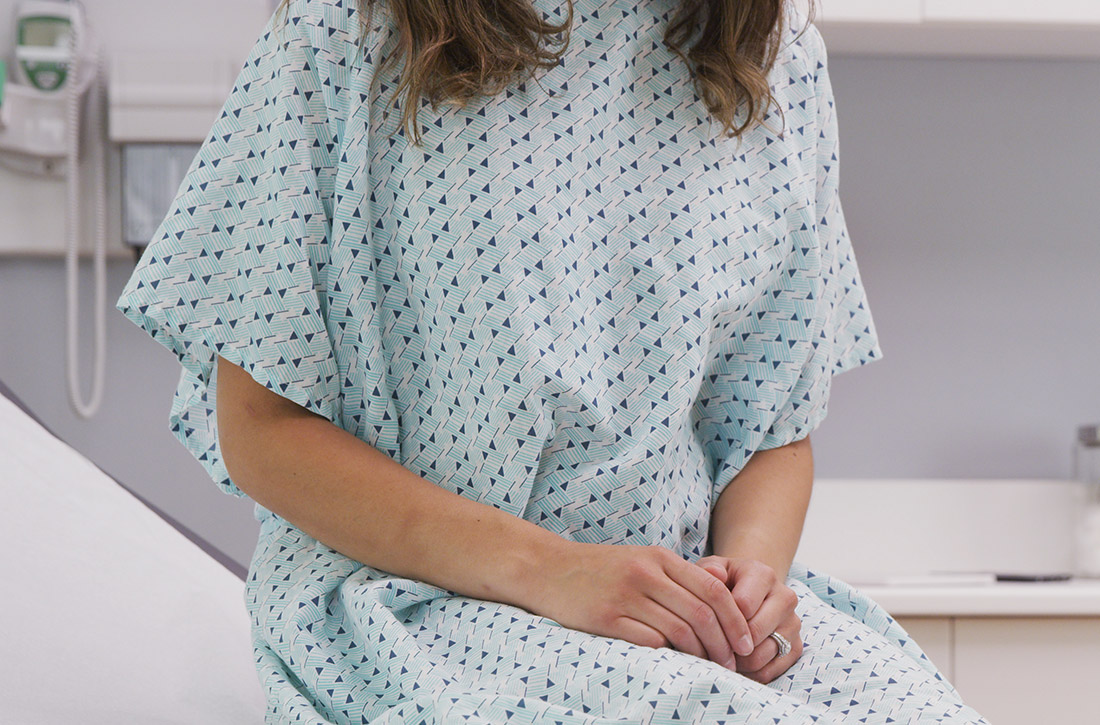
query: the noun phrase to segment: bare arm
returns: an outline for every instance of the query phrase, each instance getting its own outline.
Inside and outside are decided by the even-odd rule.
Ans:
[[[711,536],[714,554],[727,557],[756,559],[768,564],[781,576],[785,576],[791,566],[801,535],[810,498],[813,479],[813,456],[809,436],[779,448],[756,452],[719,497],[712,514]]]
[[[530,599],[537,563],[563,546],[564,540],[532,523],[438,487],[341,428],[257,383],[244,369],[218,357],[217,423],[223,456],[233,482],[251,498],[325,544],[351,558],[383,570],[479,598],[520,605]],[[493,545],[507,540],[508,546]]]
[[[747,619],[754,648],[750,655],[737,657],[736,669],[747,677],[762,683],[769,683],[788,669],[802,655],[801,622],[797,613],[798,597],[785,581],[800,539],[813,479],[812,451],[808,437],[782,447],[756,452],[719,497],[712,514],[711,539],[714,556],[701,559],[699,564],[728,586],[740,610]],[[774,632],[787,639],[792,647],[786,655],[780,654],[777,642],[769,636]]]
[[[752,651],[748,627],[729,590],[714,577],[670,551],[654,547],[584,544],[566,540],[521,518],[448,491],[419,476],[360,439],[257,383],[244,369],[218,357],[217,421],[223,457],[234,483],[257,502],[340,553],[383,571],[425,582],[466,596],[512,604],[548,617],[568,627],[653,647],[669,645],[733,668],[733,654]]]

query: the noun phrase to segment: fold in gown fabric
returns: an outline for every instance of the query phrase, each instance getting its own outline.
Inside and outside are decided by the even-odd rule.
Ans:
[[[665,546],[692,561],[706,554],[712,503],[753,454],[806,437],[825,417],[832,376],[882,357],[838,198],[837,127],[825,50],[817,29],[792,21],[770,78],[778,106],[742,140],[725,138],[697,95],[687,68],[661,40],[674,0],[577,0],[568,52],[556,67],[461,109],[419,102],[420,148],[399,128],[403,97],[394,98],[401,65],[379,68],[397,40],[386,2],[378,3],[365,36],[356,0],[297,0],[261,34],[163,222],[117,302],[119,310],[178,356],[183,369],[169,415],[172,431],[227,494],[243,496],[226,471],[217,440],[215,360],[219,354],[280,395],[334,422],[437,486],[515,514],[574,541]],[[262,530],[246,584],[256,661],[272,722],[696,723],[981,721],[887,612],[846,583],[795,562],[787,582],[799,595],[806,652],[788,672],[767,686],[688,654],[589,635],[511,606],[471,599],[352,561],[257,504]],[[535,0],[535,8],[556,23],[564,17],[565,2]]]

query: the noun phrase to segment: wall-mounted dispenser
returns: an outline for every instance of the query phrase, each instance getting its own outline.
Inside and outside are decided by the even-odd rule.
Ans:
[[[169,210],[189,167],[201,147],[199,143],[126,143],[121,146],[122,204],[122,241],[134,249],[135,258],[139,258]]]
[[[79,4],[57,0],[25,0],[17,5],[15,21],[15,61],[12,67],[12,82],[6,85],[0,108],[0,163],[20,170],[59,177],[65,175],[64,163],[70,145],[66,129],[67,91],[85,92],[93,79],[86,72],[82,78],[71,78],[70,58],[74,37],[73,29],[83,27],[82,9]]]
[[[112,57],[108,76],[109,136],[121,149],[122,196],[122,241],[133,248],[138,256],[149,242],[178,192],[179,186],[223,106],[241,66],[237,57],[229,53],[196,55],[118,53]]]
[[[83,4],[74,0],[21,0],[16,7],[16,42],[13,78],[5,85],[0,102],[0,164],[22,173],[67,179],[66,251],[67,321],[66,351],[69,398],[74,411],[81,417],[91,417],[99,407],[103,394],[106,352],[106,197],[105,150],[101,141],[102,98],[99,83],[99,51],[86,22]],[[77,349],[77,275],[81,194],[80,140],[83,120],[89,121],[89,134],[95,142],[94,179],[92,185],[96,202],[96,231],[94,254],[96,293],[93,388],[90,401],[84,402],[79,395]],[[86,95],[90,102],[86,116],[82,111]]]

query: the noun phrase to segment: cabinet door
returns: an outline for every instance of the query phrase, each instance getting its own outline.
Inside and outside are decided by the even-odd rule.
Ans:
[[[952,643],[953,635],[953,620],[948,617],[896,617],[897,621],[906,631],[948,681],[954,683]]]
[[[965,702],[995,725],[1034,725],[1038,723],[1100,723],[1100,701],[1096,691],[1100,676],[1100,617],[1060,617],[1056,618],[992,617],[990,618],[955,618],[954,684]]]
[[[1044,0],[1040,3],[1033,0],[925,0],[924,4],[926,20],[1052,23],[1074,24],[1100,23],[1100,3],[1095,0]]]

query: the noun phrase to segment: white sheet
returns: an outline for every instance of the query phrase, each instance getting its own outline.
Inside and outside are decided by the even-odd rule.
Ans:
[[[3,629],[0,647],[0,723],[192,723],[237,725],[263,722],[264,698],[253,663],[242,582],[70,447],[55,438],[4,397],[0,397],[0,625]]]

